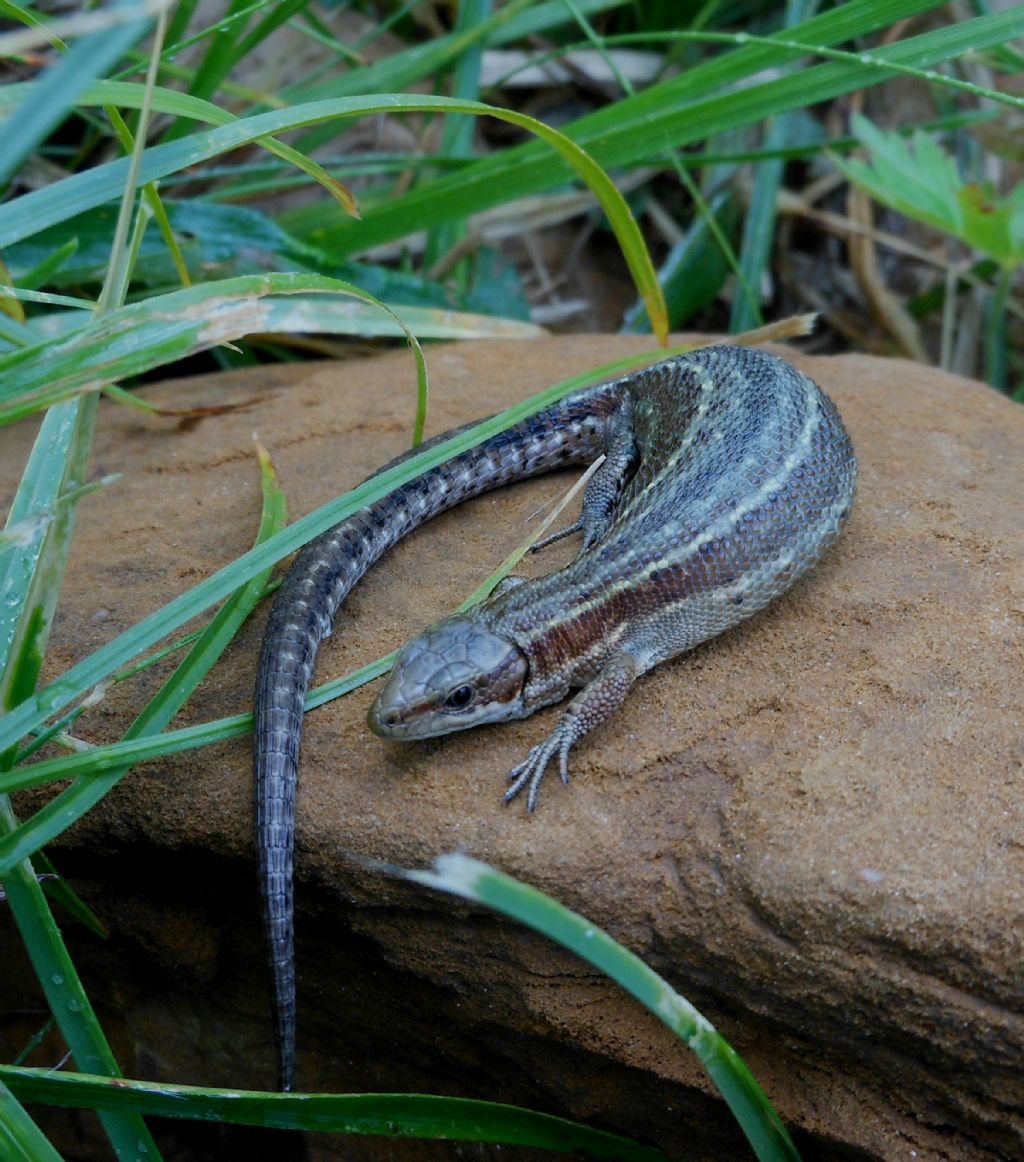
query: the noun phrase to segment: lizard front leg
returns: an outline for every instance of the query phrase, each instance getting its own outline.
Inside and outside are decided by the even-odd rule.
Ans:
[[[620,652],[612,657],[599,672],[570,703],[556,727],[545,741],[532,748],[524,761],[513,768],[508,775],[510,783],[504,797],[507,803],[528,785],[527,808],[532,812],[536,804],[540,783],[549,762],[557,754],[559,758],[560,776],[564,784],[568,782],[568,754],[573,745],[612,714],[622,702],[640,670],[636,658],[628,652]]]

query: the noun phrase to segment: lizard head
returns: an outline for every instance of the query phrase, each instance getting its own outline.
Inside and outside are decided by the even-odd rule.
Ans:
[[[444,618],[407,643],[399,653],[389,677],[368,714],[369,729],[381,737],[395,739],[420,739],[466,729],[480,724],[522,717],[522,691],[527,672],[527,660],[514,642],[493,633],[469,616],[457,615]]]

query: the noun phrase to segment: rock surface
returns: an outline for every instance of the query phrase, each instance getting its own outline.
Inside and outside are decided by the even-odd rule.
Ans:
[[[458,848],[538,885],[615,934],[701,1008],[745,1057],[809,1158],[978,1159],[1024,1157],[1024,743],[1019,689],[1024,660],[1024,530],[1019,503],[1024,411],[981,386],[902,361],[790,356],[839,403],[861,458],[859,496],[846,534],[818,568],[764,614],[643,678],[618,716],[576,749],[568,789],[549,773],[536,814],[500,805],[504,774],[556,721],[555,707],[523,722],[404,746],[377,740],[364,727],[369,690],[322,708],[307,718],[298,809],[299,1088],[417,1090],[485,1097],[557,1112],[654,1142],[679,1159],[744,1156],[745,1147],[698,1065],[657,1021],[584,965],[507,921],[367,871],[366,857],[417,867]],[[138,767],[53,851],[58,864],[115,931],[107,946],[67,924],[67,937],[129,1075],[259,1088],[273,1079],[273,1048],[256,899],[248,742],[243,739]],[[395,354],[349,363],[258,370],[164,384],[145,393],[167,407],[244,402],[244,409],[197,420],[152,419],[104,404],[93,467],[124,478],[84,503],[49,659],[51,676],[249,547],[259,512],[253,432],[270,448],[295,515],[350,487],[406,445],[414,377],[408,356]],[[357,589],[318,661],[320,680],[380,655],[456,603],[524,536],[524,518],[567,484],[562,475],[487,496],[444,516],[396,550]],[[433,431],[485,414],[582,368],[644,347],[641,339],[592,337],[431,349]],[[247,710],[264,613],[259,610],[178,721],[182,724]],[[78,729],[95,742],[116,738],[168,671],[163,664],[115,687]],[[444,1158],[453,1146],[319,1140],[313,1156]],[[0,988],[8,1012],[38,1004],[3,916]],[[32,433],[27,425],[0,432],[0,496],[12,491]],[[182,1157],[214,1157],[233,1138],[201,1127]],[[531,566],[545,572],[572,554],[570,545],[547,549]],[[32,1015],[2,1022],[20,1045],[40,1021]]]

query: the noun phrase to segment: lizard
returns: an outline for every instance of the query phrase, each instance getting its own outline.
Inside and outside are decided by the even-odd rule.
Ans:
[[[350,589],[392,545],[433,516],[494,487],[565,465],[604,459],[586,486],[580,519],[534,548],[571,533],[581,532],[581,549],[566,567],[535,579],[507,578],[487,599],[463,613],[443,618],[403,646],[367,717],[371,730],[388,739],[418,739],[529,715],[580,688],[551,733],[510,771],[506,802],[524,789],[532,812],[542,777],[554,758],[565,783],[570,749],[615,712],[639,675],[750,617],[804,574],[838,536],[852,505],[858,468],[852,445],[835,405],[813,381],[776,356],[751,348],[720,345],[701,348],[602,384],[582,388],[391,491],[308,543],[297,555],[276,595],[263,640],[256,681],[254,752],[257,848],[274,1000],[281,1088],[292,1087],[295,1049],[295,982],[293,932],[294,811],[303,705],[319,645]]]

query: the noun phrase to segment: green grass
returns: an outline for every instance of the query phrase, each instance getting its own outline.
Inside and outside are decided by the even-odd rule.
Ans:
[[[257,545],[40,688],[39,679],[79,504],[105,482],[87,479],[99,392],[130,402],[122,388],[207,351],[212,366],[288,356],[292,338],[396,337],[412,348],[410,442],[418,440],[427,408],[427,366],[418,339],[535,338],[523,275],[492,243],[478,244],[474,216],[513,201],[581,188],[615,242],[637,298],[622,327],[651,330],[662,343],[669,328],[698,325],[744,330],[771,308],[760,292],[775,279],[779,197],[805,171],[849,177],[890,212],[913,218],[946,248],[938,270],[920,263],[906,309],[941,357],[950,350],[958,295],[971,287],[985,299],[975,343],[978,367],[993,385],[1021,398],[1024,369],[1009,337],[1022,318],[1012,279],[1022,260],[1020,187],[983,184],[1002,166],[997,133],[1024,102],[997,90],[999,74],[1020,69],[1021,7],[956,21],[913,22],[938,8],[934,0],[854,0],[818,13],[812,4],[706,5],[686,28],[670,7],[591,0],[462,4],[452,30],[426,38],[396,4],[390,22],[394,48],[371,65],[362,56],[383,27],[344,45],[324,9],[303,1],[231,3],[205,28],[194,0],[185,0],[157,20],[112,8],[118,22],[82,31],[5,0],[0,52],[14,69],[46,52],[49,65],[0,91],[0,423],[45,413],[0,541],[0,875],[27,954],[78,1071],[71,1075],[0,1066],[0,1141],[6,1157],[44,1160],[56,1156],[21,1100],[93,1108],[118,1155],[159,1157],[141,1116],[175,1107],[192,1117],[346,1129],[362,1095],[325,1095],[318,1106],[266,1094],[226,1094],[141,1082],[110,1084],[121,1073],[62,939],[49,898],[89,916],[65,882],[40,884],[46,845],[96,804],[137,762],[246,731],[246,715],[179,731],[167,727],[263,592],[273,563],[368,500],[587,379],[557,386],[282,528],[284,501],[263,464],[265,510]],[[605,56],[618,78],[600,101],[586,95],[556,129],[515,109],[514,90],[485,87],[480,68],[489,48],[530,48],[539,35],[551,44],[544,57],[586,46]],[[220,607],[120,743],[62,754],[59,741],[92,694],[213,606]],[[680,997],[669,1005],[683,1040],[700,1055],[762,1159],[794,1157],[789,1139],[742,1064]],[[826,133],[819,109],[896,77],[917,85],[935,107],[927,125],[856,123],[852,133]],[[525,1112],[489,1109],[490,1140],[565,1143],[618,1157],[656,1154]],[[268,92],[248,74],[249,60],[283,24],[322,48],[322,64]],[[409,1130],[420,1117],[469,1138],[483,1111],[397,1095],[363,1113]],[[359,152],[344,135],[361,118],[400,117],[433,148]],[[661,74],[641,89],[618,72],[615,50],[628,45],[662,55]],[[49,806],[19,820],[10,793],[70,779]],[[666,997],[626,950],[608,950],[637,992]],[[555,915],[558,906],[480,871],[503,899],[530,898],[533,914]],[[380,672],[387,660],[313,692],[318,703]],[[479,125],[498,121],[505,135],[482,142]],[[279,195],[299,190],[305,199],[282,209]],[[660,231],[666,215],[676,223],[667,242]],[[257,329],[276,342],[244,340]],[[626,200],[618,186],[637,173]]]
[[[668,1162],[662,1151],[567,1120],[525,1109],[486,1101],[412,1094],[287,1094],[118,1080],[115,1084],[106,1078],[84,1074],[0,1066],[0,1136],[3,1132],[4,1092],[30,1102],[111,1112],[124,1110],[171,1118],[222,1122],[282,1129],[471,1142],[494,1142],[629,1162]],[[14,1158],[47,1159],[46,1153],[29,1153]],[[27,1138],[30,1122],[22,1129]],[[21,1128],[11,1119],[14,1130]]]

